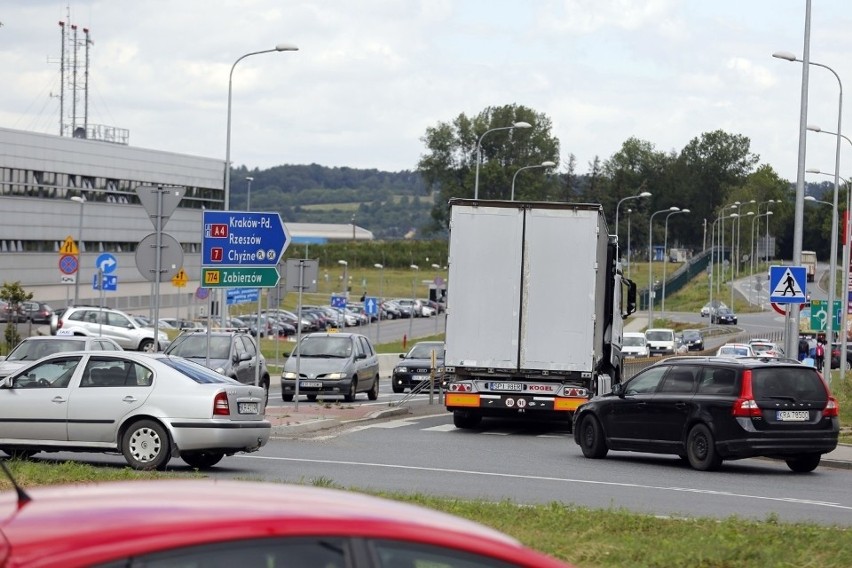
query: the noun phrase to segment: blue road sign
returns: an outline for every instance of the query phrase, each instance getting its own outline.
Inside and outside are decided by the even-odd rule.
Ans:
[[[333,295],[331,298],[331,306],[337,308],[346,308],[347,304],[345,296],[337,296]]]
[[[373,316],[378,314],[378,305],[377,298],[373,297],[367,297],[364,301],[365,314]]]
[[[289,244],[290,238],[278,212],[244,212],[222,211],[203,211],[202,267],[240,266],[275,266]]]
[[[239,304],[253,302],[257,302],[259,299],[259,288],[229,288],[226,293],[226,303],[229,305]]]
[[[770,285],[769,289],[770,295],[770,302],[782,304],[802,304],[807,302],[807,293],[806,289],[807,275],[805,266],[771,266],[769,275]]]
[[[117,267],[117,260],[112,254],[108,253],[101,253],[97,258],[95,264],[95,268],[99,269],[105,274],[109,274],[115,271]]]
[[[102,277],[102,285],[99,287],[98,276],[96,273],[93,277],[93,290],[116,291],[117,289],[117,275],[110,275],[104,274]]]

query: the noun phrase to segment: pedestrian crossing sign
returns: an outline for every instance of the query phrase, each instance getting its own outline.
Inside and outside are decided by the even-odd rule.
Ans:
[[[782,304],[802,304],[807,302],[807,293],[806,289],[807,275],[805,266],[771,266],[769,275],[770,285],[770,301]]]

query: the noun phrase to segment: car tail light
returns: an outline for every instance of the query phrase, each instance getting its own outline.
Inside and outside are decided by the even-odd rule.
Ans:
[[[219,392],[214,399],[213,414],[215,416],[219,415],[230,416],[230,411],[226,392]]]
[[[733,416],[740,417],[762,417],[762,412],[754,398],[752,388],[752,373],[750,369],[743,371],[741,390],[739,398],[735,402],[732,411]]]
[[[832,396],[829,396],[826,406],[823,411],[823,417],[837,417],[839,414],[839,406],[836,399]]]
[[[57,329],[61,329],[63,325],[63,322],[60,318],[57,323]]]

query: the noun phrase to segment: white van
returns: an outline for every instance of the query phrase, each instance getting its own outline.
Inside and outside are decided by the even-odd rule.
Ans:
[[[646,340],[645,334],[641,332],[624,332],[621,353],[625,358],[642,357],[650,357],[649,349]]]
[[[651,356],[656,355],[671,355],[676,353],[677,347],[677,343],[675,333],[673,329],[663,328],[653,328],[645,331],[645,336],[649,351]]]

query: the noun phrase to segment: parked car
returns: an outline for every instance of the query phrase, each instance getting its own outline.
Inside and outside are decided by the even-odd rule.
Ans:
[[[132,316],[118,310],[91,306],[72,306],[56,312],[51,319],[51,335],[99,336],[111,338],[124,349],[128,350],[151,351],[156,351],[154,328],[140,325]],[[160,329],[158,334],[159,348],[163,349],[169,345],[168,335]]]
[[[702,333],[697,329],[684,329],[681,333],[682,344],[686,346],[688,351],[700,351],[704,350],[704,339]]]
[[[160,318],[159,321],[168,325],[173,329],[185,330],[202,329],[206,329],[204,325],[199,322],[191,320],[179,318]]]
[[[266,392],[264,401],[268,403],[268,394],[270,382],[270,376],[265,359],[257,347],[254,337],[243,331],[212,331],[208,334],[206,330],[197,331],[187,330],[174,339],[164,353],[185,358],[207,367],[218,373],[229,377],[241,383],[254,385],[257,376],[260,385]]]
[[[677,349],[677,342],[674,330],[666,328],[653,328],[646,330],[645,335],[649,350],[651,356],[656,355],[671,355],[676,353]]]
[[[17,322],[24,321],[24,316],[23,312],[19,306],[14,310],[9,303],[3,300],[0,300],[0,322],[19,321]]]
[[[636,375],[626,382],[614,386],[612,392],[593,399],[579,407],[574,417],[574,438],[586,458],[604,458],[610,450],[648,452],[678,455],[697,470],[714,470],[724,461],[760,456],[783,459],[793,472],[810,472],[818,466],[822,455],[836,449],[839,431],[838,406],[827,384],[815,369],[786,359],[764,358],[738,359],[706,357],[676,357],[659,362]]]
[[[401,307],[394,301],[389,300],[382,302],[381,307],[383,311],[382,314],[382,319],[391,319],[389,320],[397,319],[403,317]]]
[[[440,341],[423,341],[414,344],[407,354],[400,354],[401,361],[392,370],[392,388],[394,393],[401,393],[408,389],[413,389],[425,381],[430,381],[434,376],[434,383],[436,390],[442,387],[443,377],[444,343]],[[433,352],[435,357],[435,367],[432,366],[432,360]]]
[[[315,401],[320,394],[343,395],[345,402],[352,402],[358,392],[366,392],[370,400],[377,400],[379,391],[379,368],[378,357],[372,344],[366,336],[360,334],[337,332],[332,333],[318,332],[304,336],[285,362],[281,378],[282,396],[284,401],[292,401],[297,394],[307,396],[308,400]]]
[[[735,325],[737,324],[737,317],[728,307],[720,307],[711,314],[711,323]]]
[[[644,333],[640,332],[624,332],[622,344],[622,355],[625,357],[636,357],[645,358],[650,356],[649,348]]]
[[[7,566],[51,565],[55,566],[242,567],[356,568],[435,567],[570,568],[565,564],[522,545],[517,540],[484,525],[420,506],[349,491],[320,487],[214,479],[166,479],[32,487],[18,493],[9,490],[3,495],[4,513],[0,530],[4,562]]]
[[[746,343],[726,343],[718,348],[715,356],[722,357],[754,357],[756,354],[752,346]]]
[[[20,306],[24,321],[29,321],[35,323],[49,323],[53,314],[53,309],[46,303],[34,301],[25,301]]]
[[[97,337],[53,336],[31,336],[23,339],[7,356],[0,356],[0,378],[7,376],[38,359],[55,353],[77,351],[122,351],[121,347],[112,339]]]
[[[190,466],[201,469],[213,466],[226,455],[257,450],[268,441],[272,425],[265,418],[264,390],[259,387],[244,385],[188,360],[163,354],[91,351],[54,354],[36,361],[5,378],[0,385],[0,450],[15,457],[27,457],[39,452],[76,451],[121,452],[131,468],[143,470],[163,469],[172,457],[178,455]]]

